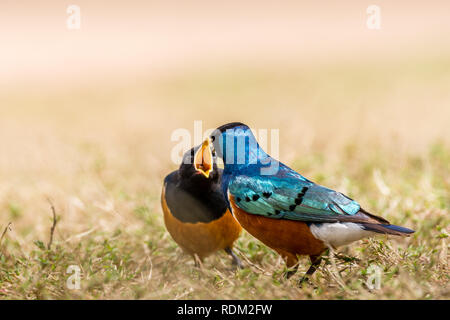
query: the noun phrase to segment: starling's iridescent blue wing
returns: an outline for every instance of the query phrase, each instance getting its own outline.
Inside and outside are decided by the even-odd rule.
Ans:
[[[343,220],[358,213],[360,209],[360,204],[340,193],[318,185],[304,178],[300,175],[287,167],[284,166],[279,170],[284,171],[289,170],[297,174],[282,172],[277,175],[272,176],[254,175],[241,175],[231,178],[228,188],[229,195],[234,196],[234,203],[247,213],[265,216],[271,218],[278,218],[308,222],[335,222]]]

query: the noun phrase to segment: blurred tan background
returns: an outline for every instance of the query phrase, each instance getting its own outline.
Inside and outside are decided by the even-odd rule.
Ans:
[[[426,3],[415,1],[327,1],[285,1],[281,4],[277,1],[100,1],[77,0],[69,1],[12,1],[4,0],[1,4],[0,20],[2,83],[10,84],[22,81],[56,82],[80,80],[91,82],[93,76],[97,80],[104,81],[112,76],[146,75],[183,69],[192,69],[226,63],[238,63],[256,65],[271,63],[314,62],[330,63],[341,60],[350,61],[397,56],[406,59],[428,51],[440,56],[448,52],[450,32],[449,2],[433,0]],[[379,31],[369,30],[366,26],[367,14],[366,9],[371,3],[381,7],[382,27]],[[81,8],[81,30],[71,31],[66,29],[67,7],[74,4]]]

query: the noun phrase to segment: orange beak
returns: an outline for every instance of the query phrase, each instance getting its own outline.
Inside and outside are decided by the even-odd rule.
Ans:
[[[202,145],[197,151],[194,157],[194,168],[198,171],[202,173],[206,178],[209,178],[209,174],[213,169],[213,159],[212,152],[210,146],[210,140],[208,137],[202,144]]]

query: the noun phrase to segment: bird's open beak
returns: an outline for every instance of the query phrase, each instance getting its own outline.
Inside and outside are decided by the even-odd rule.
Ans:
[[[209,178],[209,174],[213,169],[213,158],[211,149],[210,144],[210,138],[207,138],[202,144],[202,145],[197,151],[194,157],[194,167],[197,171],[201,173],[207,178]]]

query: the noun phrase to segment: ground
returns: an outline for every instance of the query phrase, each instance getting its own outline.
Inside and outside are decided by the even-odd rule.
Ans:
[[[29,87],[4,91],[0,94],[1,115],[0,122],[0,297],[6,299],[388,299],[449,299],[448,245],[450,194],[450,90],[450,59],[446,56],[419,55],[407,60],[401,58],[332,64],[294,64],[262,68],[237,65],[175,74],[171,76],[127,79],[116,83],[41,90]],[[286,281],[283,276],[285,266],[277,254],[244,231],[235,248],[245,265],[244,270],[233,270],[229,256],[222,252],[209,256],[200,269],[173,241],[164,226],[160,204],[163,177],[178,166],[169,157],[175,144],[170,133],[179,128],[193,130],[194,120],[203,120],[203,129],[216,127],[230,121],[242,121],[254,128],[280,129],[280,160],[314,181],[347,194],[361,203],[363,207],[399,225],[414,229],[416,233],[408,238],[378,236],[338,249],[339,258],[329,257],[307,285],[297,288],[296,282],[310,265],[306,257],[301,260],[299,273]],[[80,289],[71,289],[68,270],[72,264],[80,268]],[[366,282],[378,267],[380,271],[380,288],[370,289]],[[53,221],[52,204],[57,218],[53,239],[49,244]]]

